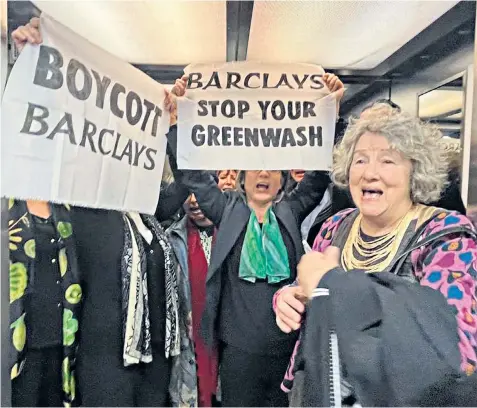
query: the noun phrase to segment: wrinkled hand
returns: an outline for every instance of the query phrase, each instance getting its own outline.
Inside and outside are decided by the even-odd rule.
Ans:
[[[42,44],[42,39],[41,34],[39,30],[40,24],[40,18],[35,17],[30,20],[30,22],[24,26],[21,26],[12,32],[12,39],[15,45],[19,52],[22,51],[26,43],[35,44]]]
[[[343,82],[339,78],[339,77],[334,74],[328,73],[323,74],[323,80],[326,86],[329,90],[334,96],[337,104],[337,114],[339,111],[340,103],[343,97],[345,92],[345,88]]]
[[[183,75],[181,78],[176,80],[174,86],[170,92],[178,97],[181,97],[185,95],[187,83],[189,78],[187,75]]]
[[[170,126],[176,125],[177,121],[177,103],[175,95],[170,92],[166,90],[165,89],[164,109],[170,113]]]
[[[281,331],[288,333],[297,330],[301,327],[302,314],[304,314],[306,298],[301,288],[296,286],[284,287],[278,296],[277,300],[275,314],[276,312],[276,322]]]
[[[338,248],[330,246],[323,252],[315,252],[315,251],[305,254],[301,259],[297,268],[298,274],[298,283],[306,297],[310,299],[314,289],[317,288],[319,283],[325,274],[339,265],[340,251]]]

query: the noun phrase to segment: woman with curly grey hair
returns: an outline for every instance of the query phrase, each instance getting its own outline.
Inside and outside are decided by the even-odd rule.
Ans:
[[[306,333],[328,325],[324,330],[333,330],[339,340],[341,362],[346,379],[340,387],[330,387],[330,392],[320,393],[320,397],[341,391],[340,398],[347,403],[388,406],[415,405],[431,402],[435,407],[443,403],[429,389],[461,374],[473,375],[477,365],[477,249],[476,232],[471,222],[462,214],[423,204],[437,200],[446,184],[447,166],[444,153],[437,145],[442,136],[438,129],[406,114],[392,111],[374,115],[371,108],[367,115],[351,124],[335,152],[332,178],[337,185],[348,188],[357,207],[339,212],[324,224],[313,246],[314,251],[303,256],[298,267],[297,283],[279,290],[273,299],[277,324],[285,333],[300,329],[306,304]],[[295,372],[305,369],[305,382],[307,367],[313,366],[313,352],[303,353],[299,342],[296,354],[281,386],[291,391]],[[330,302],[320,308],[316,297],[326,291]],[[312,400],[316,406],[330,405],[331,397],[326,401]]]

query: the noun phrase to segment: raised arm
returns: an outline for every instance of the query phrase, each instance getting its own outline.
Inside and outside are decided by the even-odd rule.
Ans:
[[[192,193],[194,193],[201,209],[205,216],[217,226],[220,224],[227,200],[227,195],[220,190],[211,174],[204,171],[194,170],[179,170],[177,167],[177,126],[172,126],[167,136],[168,142],[168,150],[170,159],[170,163],[176,182],[180,183],[188,189]]]
[[[188,188],[181,183],[174,182],[168,184],[162,181],[161,186],[160,195],[158,203],[156,210],[155,215],[159,222],[162,222],[170,218],[179,210],[186,200],[189,194]]]
[[[327,172],[317,171],[313,171],[311,172],[307,172],[301,183],[287,196],[286,200],[290,205],[298,223],[300,226],[303,221],[321,201],[331,181]]]

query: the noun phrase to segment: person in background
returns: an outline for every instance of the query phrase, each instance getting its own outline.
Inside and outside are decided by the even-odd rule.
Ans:
[[[12,407],[50,406],[54,407],[73,402],[75,398],[74,383],[74,365],[78,342],[79,316],[83,299],[80,270],[77,259],[75,241],[72,228],[70,207],[35,201],[23,201],[10,199],[8,207],[9,221],[8,225],[10,265],[10,327],[11,331],[10,360],[12,387]]]
[[[331,194],[332,186],[330,185],[326,191],[321,202],[319,204],[305,219],[300,228],[302,236],[302,240],[311,246],[316,235],[310,237],[310,231],[315,224],[324,222],[331,214]],[[287,192],[290,193],[303,179],[306,170],[293,169],[295,170],[290,170],[290,176],[287,185]]]
[[[382,114],[382,106],[371,107],[366,119],[360,119],[350,125],[334,155],[333,180],[340,188],[348,188],[358,209],[346,209],[331,217],[323,226],[314,244],[314,252],[303,257],[298,268],[298,286],[289,286],[277,292],[274,302],[278,326],[286,333],[299,329],[305,308],[304,299],[310,298],[316,288],[329,289],[333,323],[343,318],[351,325],[343,329],[348,335],[339,337],[339,348],[354,358],[344,372],[362,373],[345,379],[349,385],[341,387],[349,403],[386,406],[388,398],[396,397],[389,391],[399,381],[402,401],[409,403],[415,385],[422,390],[439,378],[439,370],[428,377],[422,375],[415,365],[424,362],[413,354],[406,354],[413,345],[409,342],[407,350],[396,350],[388,343],[381,344],[386,335],[382,328],[390,326],[389,314],[379,314],[383,307],[373,303],[378,294],[373,274],[379,272],[377,279],[388,279],[390,287],[397,282],[412,282],[427,288],[418,292],[424,307],[431,288],[443,296],[450,308],[448,312],[455,317],[456,326],[450,336],[455,339],[454,349],[445,349],[446,356],[453,356],[450,364],[470,376],[477,368],[477,249],[476,232],[471,222],[462,214],[423,204],[436,202],[446,182],[447,168],[444,153],[438,146],[442,135],[438,129],[406,114],[394,112]],[[295,371],[300,369],[303,356],[298,345],[298,353],[293,359],[283,384],[286,389],[291,390]],[[377,348],[370,354],[361,341],[350,334],[372,333],[372,328],[376,329]],[[415,307],[403,297],[391,316],[407,316],[409,308]],[[430,338],[429,343],[418,345],[423,354],[437,338]],[[395,334],[392,344],[407,343],[403,332],[399,341]],[[374,324],[365,319],[375,319],[376,314],[383,322]],[[322,318],[314,313],[314,325]],[[393,280],[386,275],[398,276],[398,280]],[[307,327],[311,317],[307,311]],[[404,367],[414,367],[403,372]],[[404,355],[413,357],[402,360]],[[385,370],[384,374],[375,370]]]
[[[206,407],[217,406],[218,370],[218,357],[216,349],[211,350],[205,345],[200,332],[200,323],[206,302],[206,277],[216,233],[213,223],[202,212],[193,193],[184,204],[185,215],[181,220],[173,224],[167,231],[174,252],[180,266],[180,288],[182,292],[181,299],[181,322],[185,322],[186,326],[181,329],[181,354],[174,359],[171,383],[171,393],[173,406],[195,406]],[[198,402],[195,392],[196,388],[198,392]]]
[[[296,265],[304,252],[299,227],[304,219],[322,199],[329,184],[328,174],[321,172],[309,172],[297,188],[289,195],[284,195],[287,172],[258,170],[240,172],[237,177],[237,191],[221,192],[209,173],[202,171],[178,171],[176,163],[170,160],[176,181],[183,183],[196,197],[202,211],[218,229],[216,240],[217,244],[212,253],[207,278],[207,300],[201,324],[204,340],[209,348],[219,344],[219,355],[222,402],[224,406],[288,406],[287,396],[280,389],[279,384],[297,336],[281,333],[275,325],[273,312],[269,305],[275,291],[280,287],[292,282],[296,275]],[[324,76],[325,83],[335,95],[338,104],[344,92],[343,84],[334,76],[328,74]],[[168,136],[171,157],[177,157],[177,129],[172,127]],[[176,82],[178,96],[185,95],[186,77]]]
[[[11,266],[10,273],[12,345],[12,402],[14,406],[69,405],[100,406],[167,406],[169,402],[168,390],[171,366],[169,357],[180,353],[177,269],[170,244],[158,220],[168,219],[188,197],[188,190],[179,185],[174,188],[174,194],[162,191],[156,217],[115,211],[53,205],[45,202],[11,202],[10,211]],[[30,23],[15,30],[11,36],[20,52],[26,43],[42,44],[39,19],[33,18]],[[131,288],[140,288],[132,303]]]
[[[231,190],[235,189],[236,180],[238,171],[234,170],[219,170],[218,172],[217,170],[218,185],[219,187],[222,191]]]

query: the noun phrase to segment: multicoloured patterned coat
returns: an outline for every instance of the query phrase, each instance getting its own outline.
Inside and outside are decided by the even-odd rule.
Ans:
[[[461,369],[469,375],[476,371],[477,361],[477,241],[467,234],[457,233],[447,235],[422,246],[412,252],[410,256],[413,272],[420,285],[427,286],[439,291],[446,298],[447,302],[455,311],[460,339],[459,346],[461,357]],[[418,243],[434,234],[456,227],[475,231],[474,227],[468,218],[456,212],[451,212],[444,210],[440,211],[426,227],[418,239]],[[344,220],[357,210],[348,209],[341,212],[328,219],[322,228],[314,243],[313,250],[321,252],[332,244],[334,235]],[[285,391],[290,391],[294,376],[294,352],[282,386]],[[274,300],[274,308],[276,303],[276,299],[280,292],[276,293]]]

